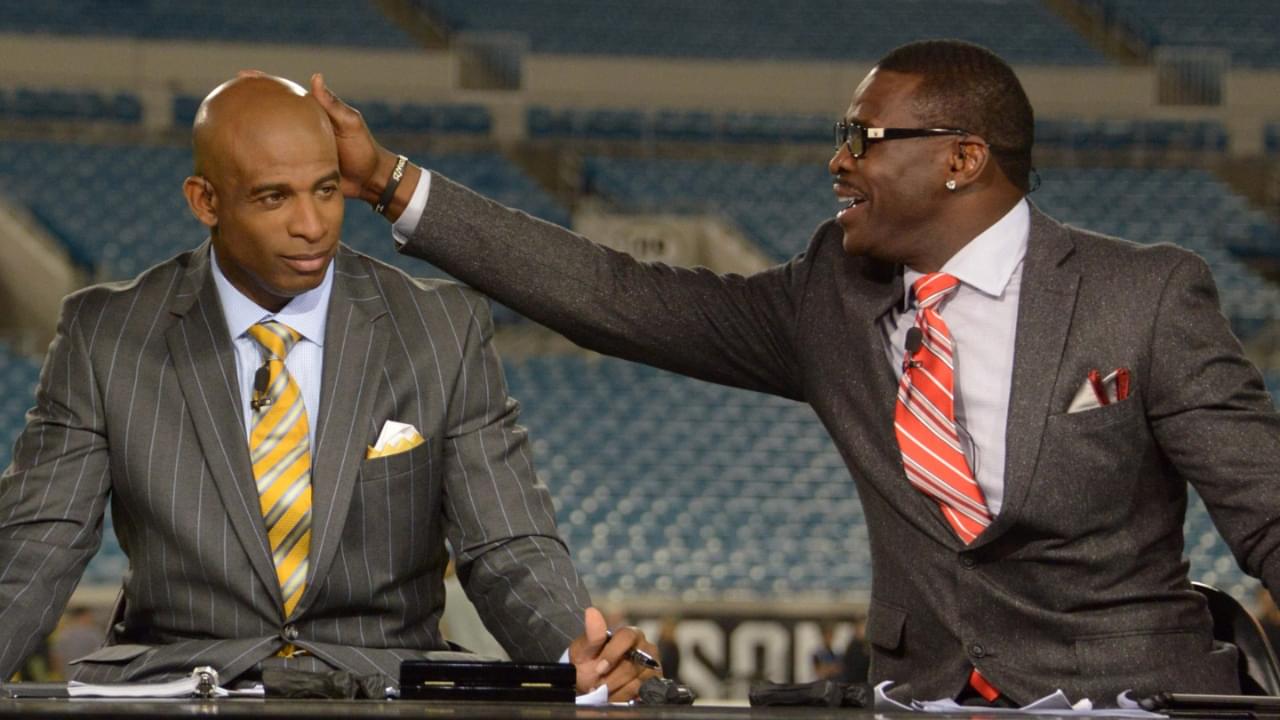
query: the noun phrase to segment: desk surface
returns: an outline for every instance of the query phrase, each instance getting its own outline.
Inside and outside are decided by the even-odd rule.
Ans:
[[[478,720],[482,718],[509,718],[531,720],[755,720],[762,718],[792,718],[808,720],[857,720],[907,718],[918,720],[927,716],[917,713],[874,713],[870,710],[846,708],[752,708],[744,706],[642,706],[576,707],[572,705],[465,702],[309,700],[228,698],[211,700],[24,699],[0,699],[0,717],[42,718],[84,716],[99,720],[108,718],[184,718],[216,716],[220,718],[448,718],[452,720]],[[983,717],[979,715],[927,715],[942,720],[949,717],[966,718]],[[1021,716],[1010,714],[999,718],[1033,717],[1045,720],[1045,715]],[[987,714],[982,720],[989,720],[994,716]]]
[[[686,720],[778,718],[804,718],[808,720],[829,720],[871,717],[870,711],[853,709],[799,708],[753,708],[742,706],[710,706],[578,707],[569,705],[469,702],[307,700],[233,698],[209,700],[24,699],[0,699],[0,717],[56,717],[85,716],[99,720],[105,718],[187,718],[207,716],[234,718],[449,718],[453,720],[477,720],[481,718],[510,718],[534,720]]]
[[[641,706],[577,707],[569,705],[467,702],[306,700],[233,698],[210,700],[24,699],[0,699],[0,718],[60,718],[84,716],[99,720],[114,718],[129,719],[221,717],[286,719],[299,718],[447,718],[451,720],[472,720],[499,718],[530,720],[755,720],[763,718],[818,720],[960,720],[1044,720],[1057,716],[1010,713],[993,714],[976,708],[971,714],[877,713],[872,710],[846,708],[753,708],[742,706]],[[1280,720],[1280,714],[1259,713],[1251,716],[1260,720]],[[1251,717],[1247,714],[1201,715],[1215,719]],[[1079,715],[1063,720],[1081,720]]]

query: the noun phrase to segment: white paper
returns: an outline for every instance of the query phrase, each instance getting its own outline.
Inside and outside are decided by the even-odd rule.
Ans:
[[[147,698],[164,698],[187,697],[195,695],[198,682],[194,677],[187,677],[161,683],[139,683],[93,684],[72,681],[67,684],[68,696],[73,697]]]
[[[887,697],[886,690],[893,685],[893,681],[884,681],[877,685],[874,692],[874,706],[877,711],[895,711],[939,713],[1025,714],[1119,718],[1163,718],[1168,716],[1144,710],[1124,692],[1117,697],[1118,708],[1095,709],[1090,699],[1083,699],[1073,704],[1060,689],[1021,708],[997,708],[962,706],[950,698],[927,701],[913,700],[907,705]]]
[[[581,706],[600,706],[608,704],[608,685],[602,685],[583,695],[576,696],[575,700],[575,704]]]
[[[182,698],[196,696],[198,681],[193,676],[162,683],[129,683],[95,684],[72,681],[66,685],[69,697],[90,698]],[[263,697],[265,693],[263,686],[259,684],[249,688],[229,690],[217,686],[213,690],[213,697]]]

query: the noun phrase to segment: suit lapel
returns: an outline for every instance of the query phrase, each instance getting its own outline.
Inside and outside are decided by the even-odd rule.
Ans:
[[[873,419],[867,425],[872,447],[887,449],[882,470],[869,472],[867,479],[888,497],[891,505],[898,508],[923,531],[945,544],[955,544],[959,542],[936,503],[914,488],[906,478],[894,425],[898,380],[888,360],[887,348],[879,320],[896,305],[902,302],[905,295],[901,268],[873,261],[851,261],[861,266],[849,271],[862,276],[848,285],[842,294],[847,317],[858,318],[850,324],[865,333],[861,344],[869,349],[868,395],[873,406]]]
[[[1079,275],[1066,261],[1075,248],[1067,229],[1032,206],[1031,227],[1022,276],[1015,344],[1014,363],[1006,431],[1006,460],[1004,476],[1004,502],[999,516],[976,543],[982,544],[1001,534],[1014,523],[1028,495],[1048,415],[1053,411],[1050,405],[1076,303]]]
[[[274,598],[276,607],[282,606],[279,586],[267,541],[250,460],[237,379],[235,355],[211,272],[208,242],[194,253],[181,289],[169,310],[180,319],[166,331],[166,343],[174,364],[176,374],[206,462],[235,532],[252,566]]]
[[[342,246],[336,260],[334,282],[326,324],[321,397],[316,429],[317,446],[313,452],[312,487],[313,493],[312,547],[306,588],[295,613],[304,611],[317,592],[316,578],[324,577],[337,552],[360,467],[365,456],[372,426],[370,417],[378,385],[382,378],[390,325],[383,293],[366,264],[350,250]]]

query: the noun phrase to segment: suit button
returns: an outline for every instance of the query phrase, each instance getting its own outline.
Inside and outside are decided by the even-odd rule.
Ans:
[[[295,641],[299,636],[299,632],[296,626],[291,624],[285,626],[284,631],[284,636],[287,641]]]
[[[968,650],[970,656],[974,658],[981,658],[985,656],[985,648],[980,644],[971,644]]]
[[[967,569],[971,569],[975,567],[976,561],[971,555],[967,554],[960,554],[960,562],[963,567]]]

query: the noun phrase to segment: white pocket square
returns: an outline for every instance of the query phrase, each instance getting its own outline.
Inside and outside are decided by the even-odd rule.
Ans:
[[[374,446],[369,446],[366,458],[377,458],[392,455],[409,450],[423,443],[424,439],[413,425],[387,420],[384,425]]]
[[[1104,377],[1096,370],[1090,370],[1085,380],[1073,398],[1067,410],[1068,414],[1089,410],[1122,401],[1128,398],[1130,389],[1130,371],[1122,367],[1113,371]]]

